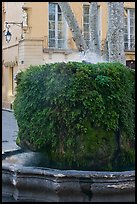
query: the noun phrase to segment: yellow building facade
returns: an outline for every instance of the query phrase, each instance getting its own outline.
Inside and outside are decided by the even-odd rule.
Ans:
[[[60,8],[57,2],[2,2],[2,107],[5,108],[12,109],[12,105],[15,95],[15,90],[16,84],[14,79],[16,75],[19,71],[27,68],[31,65],[36,65],[41,64],[58,62],[63,61],[74,61],[78,59],[79,53],[77,49],[71,32],[68,25],[64,18]],[[135,26],[134,24],[135,20],[135,2],[124,2],[125,14],[125,54],[128,67],[134,65],[135,59],[135,51],[133,39],[134,38]],[[88,43],[89,33],[88,20],[89,4],[88,2],[70,2],[71,8],[74,14],[84,37]],[[107,33],[108,13],[107,6],[107,2],[98,2],[98,32],[100,40],[101,46],[106,39]],[[10,31],[11,35],[11,39],[9,42],[6,38],[7,31]]]

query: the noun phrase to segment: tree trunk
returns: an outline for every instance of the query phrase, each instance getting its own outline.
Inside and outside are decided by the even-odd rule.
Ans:
[[[99,42],[98,27],[98,6],[97,2],[92,2],[90,3],[89,14],[89,22],[90,38],[90,46],[89,50],[99,55],[100,55],[100,47]]]
[[[73,40],[75,41],[76,46],[79,51],[84,51],[88,48],[87,47],[86,43],[83,37],[80,29],[75,17],[71,8],[68,2],[58,2],[59,5],[67,22],[69,27],[71,31],[73,36]]]
[[[122,63],[122,64],[126,64],[125,60],[124,45],[124,2],[108,2],[108,47],[109,57],[109,61],[112,62],[116,61]]]

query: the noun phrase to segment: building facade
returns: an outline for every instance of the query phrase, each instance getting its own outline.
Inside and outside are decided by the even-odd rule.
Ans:
[[[19,71],[27,68],[31,65],[59,62],[62,61],[75,61],[80,59],[80,56],[74,41],[71,31],[57,2],[2,2],[2,107],[11,109],[13,101],[15,96],[15,92],[16,84],[14,79],[16,75]],[[124,37],[125,53],[127,65],[134,68],[135,58],[135,2],[124,2],[125,14],[125,24]],[[89,39],[89,2],[70,2],[70,5],[78,23],[82,33],[88,45]],[[98,31],[100,44],[102,45],[106,38],[107,34],[108,13],[107,6],[107,2],[98,2]],[[11,39],[9,42],[8,39],[5,35],[6,35],[9,30],[11,34]]]

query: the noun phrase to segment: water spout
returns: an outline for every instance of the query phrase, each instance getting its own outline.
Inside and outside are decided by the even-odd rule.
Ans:
[[[73,59],[74,61],[83,62],[95,64],[99,62],[109,62],[107,60],[103,58],[104,57],[96,54],[97,53],[92,52],[89,50],[81,52],[80,52],[76,55],[75,56]]]

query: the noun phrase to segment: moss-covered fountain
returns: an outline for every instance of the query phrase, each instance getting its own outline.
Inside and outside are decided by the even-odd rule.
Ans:
[[[23,201],[62,202],[126,202],[135,201],[135,150],[134,146],[135,140],[135,113],[134,72],[123,65],[119,63],[101,63],[93,64],[77,62],[70,62],[66,63],[57,63],[31,67],[17,75],[17,92],[14,104],[14,111],[17,121],[19,129],[17,143],[25,152],[10,156],[5,156],[3,163],[3,194],[14,197],[16,201]]]

